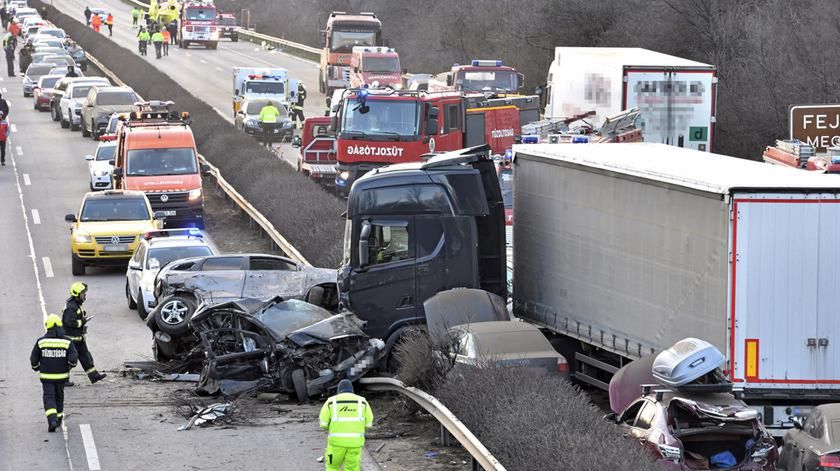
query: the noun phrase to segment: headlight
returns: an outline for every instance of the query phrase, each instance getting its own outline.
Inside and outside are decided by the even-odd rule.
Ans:
[[[202,194],[202,192],[201,188],[200,188],[189,191],[188,199],[192,201],[193,200],[200,198]]]
[[[93,240],[91,236],[87,234],[83,233],[77,233],[74,235],[74,239],[76,243],[91,243]]]
[[[348,171],[344,171],[339,174],[339,179],[346,181],[349,178],[350,174]]]

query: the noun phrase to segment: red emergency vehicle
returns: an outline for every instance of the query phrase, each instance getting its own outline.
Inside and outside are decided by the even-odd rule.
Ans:
[[[445,92],[432,93],[387,89],[356,89],[346,91],[331,124],[336,139],[335,146],[337,163],[336,188],[340,194],[346,194],[355,180],[371,169],[386,165],[417,161],[425,154],[454,150],[487,143],[499,157],[511,148],[523,125],[539,119],[539,100],[537,96],[498,97],[475,93]]]
[[[517,72],[514,67],[506,66],[501,60],[472,60],[469,65],[454,64],[450,71],[438,74],[431,78],[428,82],[428,91],[444,91],[485,92],[515,94],[524,86],[524,74]]]
[[[336,166],[337,161],[334,146],[335,140],[330,128],[331,117],[322,116],[305,119],[301,134],[292,138],[292,146],[300,149],[297,166],[298,171],[308,176],[320,184],[331,187],[335,182]]]
[[[210,49],[216,49],[218,44],[220,34],[216,11],[215,7],[211,1],[187,1],[182,4],[181,17],[179,31],[179,47],[184,48],[188,48],[190,44],[200,44]]]
[[[373,12],[362,12],[358,14],[349,14],[345,12],[337,11],[330,14],[322,35],[324,46],[321,56],[319,84],[319,91],[330,96],[333,90],[349,87],[350,80],[350,66],[353,47],[370,46],[382,46],[381,22]]]

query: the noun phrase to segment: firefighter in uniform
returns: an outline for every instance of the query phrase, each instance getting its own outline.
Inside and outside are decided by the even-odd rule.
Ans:
[[[71,297],[67,299],[63,313],[63,324],[66,335],[73,343],[78,354],[79,361],[89,378],[91,383],[95,383],[105,378],[108,375],[100,373],[96,370],[92,356],[86,343],[86,339],[87,323],[89,319],[82,307],[85,300],[88,287],[85,283],[76,282],[71,285],[70,292]],[[68,386],[74,385],[68,380]]]
[[[298,86],[297,95],[295,103],[291,106],[292,112],[291,117],[292,123],[299,119],[301,128],[305,119],[303,112],[305,99],[307,95],[304,87],[302,83],[299,83]]]
[[[76,366],[78,355],[73,343],[68,339],[64,337],[61,318],[54,314],[49,314],[45,321],[46,334],[37,340],[30,356],[30,361],[32,369],[39,372],[43,391],[43,402],[48,424],[48,431],[53,432],[60,426],[63,419],[64,389],[65,383],[69,377],[69,370]]]
[[[365,430],[373,426],[373,413],[365,398],[354,394],[352,383],[345,378],[339,382],[336,395],[329,398],[324,404],[320,412],[320,427],[328,430],[328,442],[324,457],[326,471],[339,471],[343,463],[345,471],[360,471],[362,450],[365,440]]]

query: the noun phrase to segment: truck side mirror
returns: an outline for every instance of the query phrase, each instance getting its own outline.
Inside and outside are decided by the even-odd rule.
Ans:
[[[523,73],[517,73],[518,81],[518,89],[522,89],[524,87],[525,81],[525,77]]]
[[[86,161],[92,161],[94,160],[94,156],[92,155],[86,155],[85,158]]]
[[[797,430],[802,430],[804,426],[804,422],[802,417],[798,416],[790,416],[789,419],[793,425]]]
[[[74,223],[77,222],[77,218],[75,214],[67,214],[64,219],[65,219],[66,222]]]
[[[330,127],[333,132],[337,132],[338,121],[338,117],[337,114],[335,114],[331,116],[330,125]]]
[[[115,167],[113,171],[113,176],[118,179],[123,177],[123,168],[119,167]]]
[[[369,263],[369,240],[371,229],[371,225],[369,221],[363,221],[359,237],[359,267],[362,268],[366,267]]]
[[[431,119],[427,119],[426,124],[425,135],[437,135],[438,133],[439,123],[437,119],[429,118]]]
[[[453,76],[450,74],[448,74],[446,78],[446,82],[447,86],[452,86],[453,84]]]
[[[291,145],[294,148],[300,148],[301,146],[301,140],[300,136],[297,135],[292,138]]]
[[[110,160],[109,159],[108,164],[113,167],[114,165],[115,167],[115,160]]]

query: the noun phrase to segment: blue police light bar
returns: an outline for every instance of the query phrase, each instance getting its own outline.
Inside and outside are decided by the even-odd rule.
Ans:
[[[589,143],[589,137],[587,136],[577,136],[572,138],[572,142],[573,144],[578,143]]]
[[[522,143],[525,144],[538,144],[540,141],[540,137],[537,135],[524,135],[526,136],[522,136]]]
[[[470,65],[477,67],[499,67],[503,66],[503,61],[499,60],[472,60]]]

